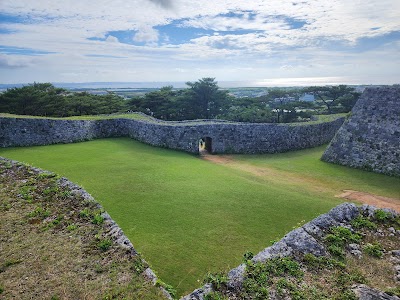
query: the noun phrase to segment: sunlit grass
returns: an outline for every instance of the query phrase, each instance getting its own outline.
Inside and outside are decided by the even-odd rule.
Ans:
[[[276,172],[301,177],[313,176],[314,180],[325,182],[326,191],[320,191],[300,182],[295,182],[288,178],[280,180],[263,178],[242,170],[214,164],[187,153],[152,147],[127,138],[118,138],[63,145],[1,149],[0,155],[56,172],[81,185],[99,201],[122,228],[134,245],[144,256],[162,280],[176,287],[181,295],[199,286],[206,272],[233,268],[239,264],[243,253],[248,250],[256,253],[269,245],[270,241],[281,237],[303,220],[310,220],[340,203],[332,191],[346,188],[355,189],[365,186],[367,190],[394,197],[400,180],[380,175],[319,162],[323,147],[283,154],[265,155],[235,155],[233,159],[251,166],[268,168]]]

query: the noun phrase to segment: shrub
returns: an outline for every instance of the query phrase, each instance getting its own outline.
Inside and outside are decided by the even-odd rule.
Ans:
[[[70,231],[76,230],[78,227],[76,224],[71,224],[67,226],[67,230]]]
[[[383,249],[382,245],[378,242],[374,242],[376,243],[369,243],[365,245],[363,249],[365,253],[373,257],[382,258],[383,254]]]
[[[351,221],[351,225],[356,229],[366,228],[369,229],[376,229],[377,227],[378,226],[367,218],[360,216],[359,216]]]
[[[106,251],[111,247],[112,243],[110,239],[104,239],[102,240],[98,243],[98,245],[99,249],[103,251]]]
[[[332,255],[343,259],[345,254],[344,249],[345,245],[349,243],[359,243],[361,240],[361,236],[356,233],[352,233],[351,230],[345,227],[337,226],[339,227],[333,227],[330,234],[326,235],[325,240],[328,245],[328,250]]]
[[[204,281],[212,284],[214,289],[217,290],[221,290],[222,288],[226,288],[226,286],[228,282],[228,278],[225,274],[221,273],[217,273],[213,274],[212,273],[208,273],[206,276]]]
[[[385,210],[379,209],[375,211],[374,216],[377,221],[383,223],[390,219],[391,215],[390,213],[383,211]]]
[[[171,285],[167,284],[159,279],[158,278],[155,285],[161,287],[163,287],[171,296],[171,297],[175,299],[176,297],[176,290]]]
[[[95,224],[99,225],[103,223],[104,222],[104,218],[100,215],[102,214],[98,214],[94,215],[94,216],[92,220],[92,223]]]

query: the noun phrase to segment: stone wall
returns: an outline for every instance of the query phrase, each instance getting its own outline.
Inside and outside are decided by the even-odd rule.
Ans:
[[[212,121],[168,122],[153,120],[148,121],[127,119],[89,120],[64,120],[17,118],[0,118],[0,147],[26,146],[76,142],[98,138],[127,136],[151,145],[173,149],[181,150],[192,153],[198,153],[199,149],[198,145],[201,138],[207,137],[211,138],[212,147],[212,153],[273,153],[318,146],[329,142],[343,122],[345,118],[339,118],[333,121],[324,123],[276,124],[265,124],[237,123]]]
[[[267,260],[278,257],[293,257],[297,259],[303,255],[309,253],[319,257],[328,255],[328,251],[324,242],[324,238],[331,227],[340,226],[351,228],[350,222],[360,215],[368,217],[372,217],[378,208],[368,205],[363,205],[359,207],[351,203],[344,203],[334,208],[327,213],[322,215],[285,235],[281,240],[266,248],[254,256],[252,260],[253,263],[265,263]],[[229,281],[227,285],[229,290],[240,290],[243,282],[246,268],[244,263],[229,271],[228,275]],[[208,283],[204,286],[181,298],[181,300],[205,300],[207,295],[213,291],[213,285]],[[396,211],[389,209],[382,209],[393,217],[399,216]],[[400,299],[386,294],[387,298],[364,298],[360,297],[360,299]],[[389,235],[400,237],[400,230],[395,231]]]
[[[379,88],[367,88],[362,95],[354,107],[350,118],[346,121],[337,133],[323,155],[321,160],[348,166],[372,171],[389,175],[400,176],[400,87],[383,87]]]

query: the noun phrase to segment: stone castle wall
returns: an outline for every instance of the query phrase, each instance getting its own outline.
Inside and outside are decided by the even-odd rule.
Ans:
[[[319,216],[313,220],[298,228],[293,230],[284,236],[281,240],[266,248],[254,256],[252,260],[253,263],[264,263],[270,259],[280,257],[290,257],[299,258],[303,255],[309,253],[319,257],[328,255],[328,250],[324,242],[324,238],[332,227],[341,226],[351,228],[351,221],[359,216],[372,217],[378,209],[374,206],[366,205],[359,207],[351,203],[343,203],[332,209],[327,213]],[[228,289],[233,290],[240,290],[244,280],[246,266],[243,262],[242,264],[228,272]],[[213,285],[207,282],[204,286],[181,298],[180,300],[205,300],[207,295],[213,291]],[[372,299],[385,299],[390,300],[400,299],[397,297],[391,297],[387,294],[377,291],[383,297],[358,297],[363,300]],[[383,211],[394,217],[399,216],[396,211],[389,209],[383,209]],[[393,231],[396,233],[387,233],[390,235],[400,237],[400,231]]]
[[[154,120],[147,121],[128,119],[89,120],[66,120],[19,118],[0,118],[0,147],[43,145],[59,143],[71,143],[99,138],[127,136],[154,146],[180,150],[192,153],[198,153],[199,149],[198,145],[200,138],[209,137],[212,141],[212,153],[273,153],[318,146],[329,142],[343,122],[345,118],[339,118],[333,121],[324,123],[276,124],[261,124],[208,121],[182,122],[166,122]]]
[[[322,160],[343,165],[400,177],[400,87],[367,88],[362,95],[354,107],[350,118],[345,122],[331,142],[322,157]]]

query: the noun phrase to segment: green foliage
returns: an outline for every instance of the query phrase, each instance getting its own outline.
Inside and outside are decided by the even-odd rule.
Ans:
[[[218,290],[225,289],[228,282],[228,278],[225,274],[221,273],[217,273],[213,274],[212,273],[208,273],[205,278],[204,281],[204,282],[212,284],[214,289],[218,291]]]
[[[341,268],[341,269],[345,268],[345,264],[343,262],[324,256],[318,257],[310,253],[306,253],[303,258],[303,262],[307,265],[308,268],[316,270],[329,269],[337,268]]]
[[[354,88],[344,85],[340,85],[336,86],[318,86],[308,87],[303,89],[304,92],[313,94],[315,97],[325,105],[329,114],[337,112],[346,112],[350,111],[358,99],[360,95],[360,93],[355,92]]]
[[[366,244],[363,248],[363,251],[367,254],[373,257],[380,258],[382,258],[383,254],[383,250],[384,250],[382,246],[379,242],[373,242],[375,243],[370,243]]]
[[[350,222],[353,228],[358,229],[366,228],[367,229],[376,229],[377,227],[378,226],[367,218],[360,215],[358,216]]]
[[[155,285],[161,287],[163,287],[171,296],[171,297],[175,299],[176,297],[176,291],[173,286],[172,286],[168,284],[167,284],[161,280],[159,279],[158,278]]]
[[[266,299],[269,295],[269,291],[268,287],[273,283],[273,279],[285,276],[289,276],[296,279],[296,280],[302,278],[304,274],[300,267],[300,264],[291,257],[285,257],[281,258],[268,259],[265,263],[253,263],[249,260],[245,260],[246,268],[245,278],[243,284],[243,293],[244,298],[259,299]],[[278,280],[277,289],[281,291],[286,287],[294,287],[285,279],[283,280]],[[296,299],[303,299],[301,298],[297,298],[297,289],[293,288],[291,291],[291,295]]]
[[[100,215],[102,214],[96,214],[93,216],[92,223],[95,224],[99,225],[102,224],[104,222],[104,218]]]
[[[248,251],[244,253],[243,257],[243,261],[246,263],[251,260],[254,256],[254,254],[252,252]]]
[[[51,212],[48,210],[46,210],[40,206],[37,206],[33,211],[28,214],[28,217],[33,218],[45,219],[46,218],[49,216],[50,216]]]
[[[400,297],[400,286],[397,287],[391,288],[390,288],[385,291],[385,293],[390,294],[388,295],[394,296],[392,295]]]
[[[374,212],[374,218],[379,222],[383,223],[391,219],[391,214],[388,212],[383,211],[385,210],[379,209]]]
[[[87,219],[91,217],[92,213],[90,209],[86,208],[84,209],[79,212],[79,216],[82,218]]]
[[[73,231],[77,229],[78,227],[79,226],[75,224],[71,224],[67,226],[67,230],[69,231]]]
[[[140,258],[136,258],[133,263],[133,268],[136,272],[136,273],[140,274],[148,267],[142,262],[144,261]]]
[[[98,241],[98,248],[103,251],[107,251],[111,246],[112,245],[112,241],[109,239],[102,239],[102,241],[101,239],[99,243]]]
[[[345,290],[337,295],[334,299],[335,300],[357,300],[359,299],[356,295],[352,290]]]
[[[356,233],[352,233],[350,229],[341,226],[331,228],[331,233],[326,235],[324,239],[328,246],[328,250],[332,255],[343,259],[345,254],[344,249],[345,245],[351,243],[359,243],[361,240],[361,236]]]
[[[352,270],[351,272],[347,273],[343,271],[339,273],[340,274],[336,277],[336,281],[337,285],[343,289],[347,288],[356,283],[364,284],[367,283],[365,276],[361,274],[362,273],[357,270]]]
[[[107,114],[122,111],[126,109],[126,102],[120,97],[111,93],[103,96],[90,94],[85,92],[77,93],[72,93],[60,88],[55,87],[49,83],[33,83],[33,84],[17,88],[9,89],[0,95],[0,112],[23,115],[41,116],[64,117],[76,115],[86,115]]]

